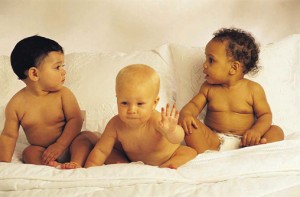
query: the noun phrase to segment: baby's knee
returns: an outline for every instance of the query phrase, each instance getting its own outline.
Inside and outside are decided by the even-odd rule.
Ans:
[[[179,149],[179,154],[185,155],[186,156],[190,158],[191,159],[192,159],[197,156],[198,153],[197,152],[195,149],[187,146],[181,145]]]
[[[22,155],[22,157],[24,162],[27,163],[33,158],[36,157],[38,157],[43,154],[43,153],[45,149],[46,148],[44,148],[40,146],[37,146],[31,145],[27,147],[23,150]]]
[[[197,155],[198,154],[196,150],[190,147],[186,147],[188,148],[188,152],[187,150],[188,154],[192,157],[190,158],[195,158]]]
[[[97,134],[97,133],[89,131],[83,131],[74,139],[72,144],[75,143],[85,143],[94,144],[92,145],[96,144],[96,143],[100,137],[101,136]]]
[[[280,138],[284,139],[284,132],[283,131],[279,126],[275,125],[271,125],[270,129],[269,128],[269,132],[271,129],[272,132]]]

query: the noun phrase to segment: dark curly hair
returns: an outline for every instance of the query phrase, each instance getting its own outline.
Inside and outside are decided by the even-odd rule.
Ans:
[[[235,60],[241,62],[244,66],[244,74],[247,74],[249,72],[253,73],[257,73],[259,69],[258,62],[259,56],[259,52],[260,52],[258,44],[256,43],[254,38],[250,33],[240,29],[234,28],[223,28],[212,34],[214,35],[213,40],[217,40],[223,42],[223,41],[227,41],[228,43],[226,47],[226,51],[228,56],[232,57]]]

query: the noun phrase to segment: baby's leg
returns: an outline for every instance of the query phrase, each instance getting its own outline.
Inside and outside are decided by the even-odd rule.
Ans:
[[[44,165],[44,163],[42,161],[42,157],[43,153],[45,150],[46,149],[40,146],[29,145],[29,146],[24,149],[22,154],[23,162],[29,164]]]
[[[94,132],[87,131],[83,131],[75,138],[71,144],[70,149],[71,160],[67,163],[61,164],[61,168],[64,169],[70,169],[79,168],[83,166],[84,166],[86,160],[90,152],[91,151],[98,140],[100,135]]]
[[[116,142],[112,151],[108,157],[105,162],[105,164],[110,164],[125,163],[129,163],[130,161],[126,155],[120,142]]]
[[[198,129],[193,128],[192,133],[188,135],[185,135],[185,141],[188,146],[193,148],[197,151],[198,155],[200,153],[202,153],[207,150],[218,150],[219,148],[220,143],[219,138],[216,134],[215,132],[214,132],[208,127],[200,121],[199,120],[195,120],[197,121]]]
[[[172,169],[176,169],[182,165],[186,163],[197,156],[197,152],[193,149],[189,147],[181,145],[174,153],[171,158],[160,166],[161,167],[167,167]]]
[[[269,129],[263,136],[260,143],[262,144],[266,143],[270,143],[283,140],[284,138],[284,134],[283,130],[279,127],[275,125],[271,125],[271,127]]]

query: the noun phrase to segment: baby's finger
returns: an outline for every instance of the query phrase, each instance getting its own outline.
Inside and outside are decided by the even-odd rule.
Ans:
[[[50,154],[51,153],[49,153],[45,151],[42,155],[42,161],[45,163],[47,160]]]
[[[178,120],[179,118],[179,111],[177,110],[176,109],[174,118]]]
[[[256,139],[253,137],[252,136],[250,143],[251,146],[255,145],[255,143]]]
[[[161,112],[162,120],[164,120],[166,115],[165,114],[165,110],[163,106],[161,109]]]
[[[180,126],[182,127],[186,134],[188,131],[187,127],[185,123],[181,123]]]
[[[247,135],[244,135],[242,139],[242,144],[244,147],[247,146]]]
[[[255,145],[258,145],[260,141],[260,138],[256,138],[255,143]]]
[[[193,122],[191,123],[194,128],[197,129],[198,129],[198,126],[196,122],[195,121],[191,121]]]
[[[175,104],[173,104],[170,116],[175,116],[176,114],[176,108]]]
[[[188,126],[188,133],[191,134],[192,132],[192,123],[189,123]]]
[[[170,108],[169,103],[167,103],[166,108],[166,116],[169,116]]]
[[[48,164],[52,156],[50,155],[46,155],[43,159],[43,163],[46,164]]]

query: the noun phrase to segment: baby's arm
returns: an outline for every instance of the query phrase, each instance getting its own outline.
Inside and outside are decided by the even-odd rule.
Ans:
[[[73,140],[80,132],[82,127],[83,119],[81,115],[80,109],[76,99],[74,95],[69,89],[64,87],[61,91],[62,97],[62,101],[63,111],[65,116],[66,122],[64,129],[61,136],[56,140],[56,142],[51,145],[44,151],[43,156],[43,161],[46,165],[49,161],[52,161],[56,159],[64,152],[66,148],[68,148]]]
[[[12,156],[13,155],[19,133],[19,126],[17,114],[14,107],[15,104],[13,102],[9,102],[6,108],[5,113],[5,117],[6,117],[5,121],[4,128],[1,135],[0,136],[0,162],[11,162]]]
[[[183,140],[184,136],[184,132],[181,126],[178,125],[179,112],[176,109],[174,104],[170,112],[170,108],[169,104],[167,104],[166,109],[162,108],[161,113],[161,120],[159,121],[157,130],[164,136],[172,143],[177,144],[181,142]]]
[[[114,127],[115,122],[114,118],[110,120],[105,129],[103,133],[93,149],[90,153],[88,157],[84,167],[89,168],[87,167],[98,166],[103,165],[105,161],[110,154],[113,148],[116,141],[117,137],[116,131]]]
[[[259,144],[261,138],[270,127],[271,125],[272,119],[272,115],[269,104],[268,104],[265,93],[262,87],[262,86],[257,83],[254,82],[250,84],[250,88],[252,93],[253,101],[253,107],[256,118],[256,120],[252,127],[244,133],[242,141],[242,145],[245,146],[250,146]]]
[[[196,128],[197,130],[198,126],[195,120],[199,114],[203,109],[205,106],[207,102],[207,94],[209,86],[210,85],[206,82],[204,83],[203,83],[200,89],[198,94],[181,109],[179,119],[179,123],[187,134],[193,133],[192,132],[192,127]]]

